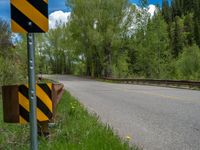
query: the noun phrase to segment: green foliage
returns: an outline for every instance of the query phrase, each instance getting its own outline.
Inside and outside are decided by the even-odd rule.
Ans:
[[[55,29],[50,30],[47,34],[41,35],[37,35],[36,39],[38,44],[36,45],[37,71],[44,73],[57,73],[62,74],[66,73],[80,75],[85,75],[95,77],[106,77],[110,76],[119,77],[140,77],[149,78],[172,79],[180,79],[181,75],[176,75],[181,69],[174,65],[187,48],[196,45],[200,46],[200,5],[199,0],[172,0],[170,5],[168,0],[163,0],[162,9],[157,8],[157,12],[152,18],[147,12],[145,8],[147,5],[147,0],[141,0],[141,10],[135,6],[130,4],[128,0],[90,0],[86,1],[78,0],[67,0],[67,6],[71,8],[71,17],[67,24],[59,26]],[[197,79],[196,75],[193,77]]]
[[[182,54],[179,57],[177,61],[176,66],[177,71],[178,79],[195,80],[199,80],[200,78],[200,50],[197,45],[192,45],[194,46],[184,48],[184,50]]]
[[[11,43],[11,32],[9,30],[9,24],[0,18],[0,34],[1,32],[0,37],[0,54],[3,58],[4,57],[12,55],[13,54],[9,52],[11,52],[12,41]]]
[[[169,5],[168,0],[163,0],[162,3],[162,15],[166,22],[169,23],[171,20],[171,13]]]
[[[196,43],[200,48],[200,19],[195,18],[194,25],[194,37],[196,41]]]
[[[148,23],[146,31],[142,31],[137,33],[137,36],[134,42],[136,50],[136,57],[132,59],[136,59],[136,61],[133,61],[134,63],[132,67],[134,67],[137,74],[139,74],[148,78],[162,78],[162,74],[163,75],[167,76],[166,67],[169,67],[170,58],[171,58],[169,46],[169,42],[167,29],[167,25],[162,17],[163,16],[157,15],[159,16],[154,16],[154,18]]]
[[[200,14],[199,16],[200,8],[200,1],[198,0],[172,0],[171,11],[170,10],[172,21],[174,21],[176,25],[177,23],[177,17],[182,18],[186,17],[185,20],[187,22],[188,22],[185,27],[187,32],[189,31],[190,37],[189,41],[190,40],[192,39],[193,41],[189,43],[187,43],[191,46],[193,44],[198,44],[196,45],[200,46]],[[175,46],[175,44],[172,45]],[[168,23],[167,19],[166,20]],[[189,28],[189,30],[187,29]],[[184,33],[184,30],[183,31]]]
[[[129,72],[129,67],[128,69],[129,65],[127,59],[128,57],[126,53],[124,54],[119,56],[117,62],[118,63],[114,63],[116,64],[112,66],[112,72],[113,72],[112,76],[115,77],[121,77],[119,78],[128,77],[130,75]]]
[[[179,17],[178,16],[175,18],[175,22],[174,22],[172,30],[173,30],[172,33],[172,53],[175,58],[178,57],[179,53],[181,53],[184,45],[183,32],[183,20]]]
[[[172,0],[171,4],[172,2],[172,17],[175,18],[177,16],[181,17],[184,11],[183,6],[183,0]]]
[[[20,65],[18,64],[12,60],[7,59],[0,56],[0,83],[1,87],[3,85],[9,85],[16,84],[24,80],[22,76],[22,72],[23,73],[20,68]]]
[[[0,19],[0,59],[0,85],[12,84],[16,84],[25,80],[24,75],[24,71],[22,65],[23,65],[20,58],[21,54],[18,50],[17,52],[17,47],[14,47],[11,40],[11,36],[12,36],[9,30],[9,25],[4,21]]]
[[[123,39],[127,37],[128,29],[130,25],[130,18],[129,14],[133,11],[129,11],[128,9],[130,5],[127,0],[117,0],[119,1],[109,0],[110,1],[105,0],[101,1],[97,0],[88,0],[87,2],[78,0],[69,0],[68,4],[72,9],[72,15],[69,27],[71,34],[72,42],[72,46],[75,51],[79,53],[83,58],[84,62],[85,60],[86,74],[97,77],[104,76],[112,76],[112,65],[115,64],[120,52],[120,49],[124,47]]]
[[[68,30],[67,26],[63,25],[59,26],[55,29],[51,29],[47,34],[37,34],[36,37],[36,57],[38,69],[40,73],[56,73],[60,74],[69,73],[73,73],[73,66],[74,66],[73,62],[75,58],[74,53],[70,48],[68,39],[69,35],[68,34]]]
[[[74,65],[74,73],[73,71],[74,75],[76,75],[82,76],[86,75],[85,68],[85,63],[80,61],[79,62],[79,63]]]
[[[185,45],[190,45],[190,46],[194,43],[193,28],[194,30],[193,18],[193,14],[192,13],[188,13],[185,17],[184,22],[184,28],[185,34],[184,32],[185,36]]]

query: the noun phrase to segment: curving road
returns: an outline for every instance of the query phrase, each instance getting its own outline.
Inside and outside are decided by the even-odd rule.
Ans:
[[[111,125],[118,134],[122,137],[131,136],[131,142],[138,145],[144,149],[149,150],[200,150],[200,91],[196,91],[180,89],[138,85],[105,83],[87,79],[77,78],[79,77],[54,75],[55,76],[48,76],[48,78],[59,80],[60,82],[64,84],[66,89],[71,92],[72,95],[76,97],[90,110],[98,114],[103,122]]]

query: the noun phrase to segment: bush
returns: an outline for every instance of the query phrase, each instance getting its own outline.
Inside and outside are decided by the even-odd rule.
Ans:
[[[193,80],[199,80],[200,78],[200,50],[198,46],[194,45],[193,46],[184,48],[183,52],[179,57],[176,63],[176,67],[177,75],[178,79]]]
[[[112,76],[114,77],[125,78],[129,76],[129,69],[128,71],[129,64],[127,62],[127,54],[125,53],[126,54],[122,54],[118,57],[117,64],[116,62],[113,66],[112,64]]]
[[[24,80],[22,74],[22,72],[20,68],[20,65],[13,61],[9,59],[3,58],[1,55],[0,58],[0,85],[5,85],[16,84]]]

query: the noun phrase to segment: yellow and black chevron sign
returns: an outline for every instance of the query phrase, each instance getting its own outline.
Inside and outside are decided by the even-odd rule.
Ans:
[[[47,121],[51,119],[53,114],[53,110],[52,95],[52,83],[46,83],[44,84],[37,84],[36,87],[36,92],[37,104],[36,113],[38,122]],[[26,85],[21,85],[18,87],[18,91],[19,109],[19,122],[22,124],[29,122],[29,111],[30,113],[29,106],[28,86]]]
[[[23,33],[30,33],[47,32],[48,30],[48,0],[11,0],[11,24],[12,32]]]

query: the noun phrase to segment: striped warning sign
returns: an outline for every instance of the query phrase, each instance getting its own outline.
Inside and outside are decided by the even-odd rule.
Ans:
[[[52,83],[47,83],[43,84],[37,84],[36,87],[36,94],[37,104],[36,113],[38,122],[47,121],[51,119],[53,114],[52,93]],[[29,101],[28,86],[26,85],[20,85],[18,90],[19,108],[19,113],[20,117],[19,119],[20,123],[24,124],[28,122],[29,122],[29,111],[30,113],[29,105]]]
[[[47,32],[48,30],[48,0],[11,0],[11,27],[13,32],[22,33],[28,33],[43,32]]]

